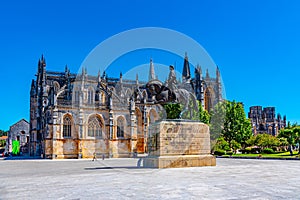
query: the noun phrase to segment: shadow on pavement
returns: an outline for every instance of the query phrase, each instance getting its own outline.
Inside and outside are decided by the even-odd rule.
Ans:
[[[22,156],[14,156],[12,157],[5,157],[1,159],[4,160],[42,160],[44,159],[40,157],[36,157]]]
[[[87,170],[95,170],[110,169],[142,169],[145,167],[130,166],[115,166],[111,167],[100,167],[86,168],[83,169]]]

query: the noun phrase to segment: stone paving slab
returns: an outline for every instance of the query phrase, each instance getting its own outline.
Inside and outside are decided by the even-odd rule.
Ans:
[[[161,169],[139,168],[137,166],[138,159],[123,158],[121,159],[115,159],[97,160],[95,163],[90,160],[0,160],[0,199],[258,199],[300,199],[300,192],[299,188],[300,178],[300,162],[287,160],[273,160],[217,159],[217,167],[211,167],[177,168]]]

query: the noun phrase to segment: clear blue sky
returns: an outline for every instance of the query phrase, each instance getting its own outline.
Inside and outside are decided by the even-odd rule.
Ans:
[[[8,130],[10,125],[22,118],[29,120],[29,94],[31,81],[37,70],[37,62],[42,53],[46,56],[47,70],[63,71],[66,64],[70,67],[72,72],[76,72],[85,57],[97,44],[111,36],[126,30],[141,27],[162,27],[172,29],[183,33],[191,37],[201,44],[208,52],[220,69],[226,89],[227,99],[244,102],[246,112],[251,105],[276,106],[276,111],[286,115],[291,122],[300,121],[300,95],[299,91],[300,61],[300,2],[295,0],[285,1],[252,0],[246,1],[235,0],[189,1],[142,1],[138,0],[128,1],[12,1],[0,1],[0,64],[1,68],[0,129]]]

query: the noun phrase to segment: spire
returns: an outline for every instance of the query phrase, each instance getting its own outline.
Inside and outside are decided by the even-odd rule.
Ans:
[[[222,87],[221,83],[220,74],[219,68],[217,65],[216,72],[216,76],[217,92],[217,98],[218,102],[221,102],[222,100]]]
[[[43,97],[46,98],[48,97],[47,88],[46,72],[46,62],[44,56],[42,55],[40,63],[41,64],[42,80],[42,85]]]
[[[70,75],[70,71],[67,65],[65,67],[65,76],[66,78]]]
[[[139,84],[138,75],[137,73],[136,75],[136,85],[138,85]]]
[[[35,93],[36,89],[35,86],[35,82],[33,78],[32,80],[30,94],[32,96],[33,96],[37,93]]]
[[[102,79],[106,80],[106,75],[107,77],[105,70],[102,75]]]
[[[195,73],[198,73],[201,77],[202,75],[202,70],[200,65],[198,63],[197,66],[195,69]]]
[[[154,68],[154,66],[152,58],[150,60],[150,66],[148,80],[149,81],[156,79]]]
[[[46,62],[44,57],[42,53],[41,60],[42,61],[40,61],[42,65],[42,67],[44,67],[45,69],[46,65]]]
[[[68,66],[66,64],[65,69],[65,73],[67,74],[69,70],[68,71]]]
[[[40,85],[41,84],[42,72],[42,68],[41,61],[39,58],[38,62],[38,66],[37,77],[37,85]]]
[[[86,81],[86,77],[87,79],[86,74],[87,74],[86,69],[85,67],[82,67],[82,71],[81,76],[82,86],[83,84],[83,82]],[[82,89],[83,89],[83,88],[82,87]]]
[[[208,69],[206,69],[206,79],[209,79],[210,78]]]
[[[187,52],[185,53],[184,64],[182,73],[182,77],[183,81],[187,81],[191,78],[190,69],[189,63],[188,59]]]
[[[41,59],[41,63],[42,77],[43,84],[45,87],[46,83],[46,62],[44,56],[42,55]]]
[[[101,75],[100,70],[99,68],[98,75],[98,83],[101,82]]]
[[[219,67],[217,65],[216,72],[216,81],[219,82],[220,82],[220,74]]]
[[[120,83],[122,83],[122,76],[123,78],[122,72],[120,72]]]

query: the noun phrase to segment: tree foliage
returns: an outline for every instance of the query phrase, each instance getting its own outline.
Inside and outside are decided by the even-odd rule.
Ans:
[[[224,127],[221,132],[221,134],[224,138],[229,144],[230,148],[234,149],[233,148],[237,145],[234,143],[238,143],[243,147],[247,146],[246,145],[246,141],[252,136],[252,130],[250,121],[246,117],[242,103],[238,103],[234,101],[233,102],[227,101],[225,101],[225,110]]]
[[[300,143],[300,126],[298,126],[297,124],[293,126],[289,125],[288,126],[287,128],[280,130],[280,132],[277,137],[278,138],[285,138],[287,142],[290,147],[288,148],[292,148],[292,146],[293,146]],[[299,149],[299,155],[300,153],[300,147]]]
[[[208,124],[209,124],[210,118],[210,116],[208,112],[202,108],[201,102],[197,101],[197,105],[193,105],[195,104],[191,101],[189,103],[189,109],[185,112],[183,113],[182,118],[185,119],[190,119],[203,122],[203,123]],[[164,107],[166,111],[167,115],[167,119],[179,119],[180,117],[180,113],[182,112],[183,108],[183,107],[181,104],[177,103],[172,103],[168,104],[165,104]],[[198,109],[195,109],[195,107],[198,107]]]
[[[206,124],[209,124],[210,122],[210,117],[211,117],[207,110],[204,110],[200,102],[198,102],[198,107],[199,109],[198,114],[197,116],[200,121]]]
[[[182,111],[182,107],[181,104],[177,103],[168,103],[170,104],[166,104],[163,106],[166,111],[167,115],[167,119],[179,119],[181,111]]]
[[[246,143],[250,146],[257,146],[261,148],[262,149],[268,148],[272,148],[280,146],[280,142],[279,139],[269,134],[265,133],[264,134],[260,134],[253,136],[249,139],[248,139]]]
[[[0,137],[3,136],[7,136],[8,131],[6,131],[0,130]]]
[[[223,137],[219,137],[216,142],[215,149],[216,150],[223,150],[227,151],[231,150],[227,141],[225,141]]]
[[[226,104],[225,102],[221,102],[217,104],[211,112],[210,123],[210,133],[211,141],[214,141],[218,139],[221,135],[222,131],[224,127],[224,123],[226,111]]]

